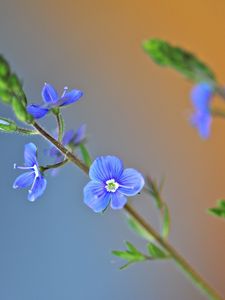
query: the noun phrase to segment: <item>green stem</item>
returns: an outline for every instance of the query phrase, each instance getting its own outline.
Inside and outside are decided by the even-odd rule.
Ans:
[[[153,236],[160,246],[164,248],[167,252],[173,259],[180,268],[192,281],[196,287],[197,287],[208,296],[209,299],[214,300],[223,300],[221,296],[201,277],[183,257],[163,238],[155,231],[153,227],[146,222],[136,211],[133,207],[126,203],[124,210],[136,220],[151,236]],[[83,170],[87,175],[90,169],[72,153],[67,149],[59,142],[56,140],[37,123],[35,122],[33,125],[35,129],[39,131],[42,136],[49,141],[58,148],[58,150],[62,152],[69,160]]]
[[[31,130],[23,128],[17,127],[16,130],[17,133],[19,133],[27,135],[37,135],[40,133],[36,130]]]
[[[67,159],[64,160],[58,163],[50,165],[42,166],[40,166],[40,170],[43,172],[48,171],[46,170],[58,168],[63,166],[70,161]]]
[[[56,113],[56,117],[58,126],[58,141],[61,142],[63,137],[64,129],[64,121],[62,117],[61,113],[60,111]]]
[[[223,300],[223,298],[199,275],[183,257],[164,239],[155,231],[153,227],[146,222],[129,204],[126,204],[124,208],[128,213],[130,215],[150,234],[154,237],[157,242],[164,248],[173,259],[180,268],[192,281],[196,287],[197,287],[208,296],[209,299],[216,300]]]

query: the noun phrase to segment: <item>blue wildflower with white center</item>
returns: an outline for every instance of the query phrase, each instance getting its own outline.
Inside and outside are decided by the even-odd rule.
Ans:
[[[61,96],[60,97],[58,93],[52,85],[46,82],[42,90],[42,98],[44,103],[39,105],[40,104],[32,104],[27,106],[27,112],[32,115],[35,119],[38,119],[43,117],[51,110],[55,108],[69,105],[77,101],[83,96],[83,92],[80,90],[74,89],[68,92],[68,88],[64,86],[64,90]]]
[[[191,118],[191,122],[193,126],[197,128],[198,131],[201,138],[206,139],[209,137],[211,129],[212,117],[210,108],[213,96],[214,90],[213,86],[207,83],[200,83],[193,88],[191,92],[191,99],[195,110]]]
[[[94,212],[101,212],[105,210],[110,203],[112,209],[119,209],[123,208],[127,201],[127,196],[133,196],[139,193],[142,189],[144,185],[144,179],[141,173],[134,169],[130,168],[124,169],[122,161],[118,158],[114,156],[101,156],[96,159],[92,164],[89,171],[89,175],[91,180],[84,188],[84,203],[90,207]]]
[[[16,179],[12,187],[16,189],[21,188],[29,188],[28,195],[28,200],[32,202],[42,195],[46,188],[47,182],[40,170],[37,160],[37,147],[32,143],[30,143],[25,145],[24,156],[25,165],[21,167],[20,166],[14,165],[15,168],[21,169],[26,171],[25,173],[16,178]]]

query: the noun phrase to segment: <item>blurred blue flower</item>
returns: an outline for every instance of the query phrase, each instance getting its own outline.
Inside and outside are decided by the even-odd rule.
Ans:
[[[54,87],[50,84],[46,82],[42,90],[42,96],[44,103],[45,104],[40,105],[36,104],[32,104],[27,106],[27,112],[32,115],[35,119],[38,119],[44,117],[50,110],[54,108],[68,105],[73,103],[77,101],[83,96],[83,92],[75,89],[68,92],[68,88],[64,86],[64,90],[61,96],[60,97]]]
[[[211,114],[211,110],[210,108],[214,90],[212,85],[211,85],[207,83],[200,83],[193,88],[191,92],[191,99],[195,110],[192,116],[191,117],[191,121],[192,125],[198,129],[199,134],[201,138],[206,139],[208,138],[210,134],[212,118]]]
[[[134,196],[140,192],[144,185],[144,179],[141,173],[135,170],[130,168],[124,169],[122,161],[118,158],[114,156],[101,156],[96,159],[92,164],[89,171],[89,175],[91,180],[84,188],[84,203],[90,207],[94,212],[101,212],[105,210],[111,201],[111,207],[114,209],[119,209],[123,208],[127,201],[126,196]]]
[[[62,143],[65,147],[68,146],[72,148],[77,146],[81,143],[86,139],[86,124],[82,124],[78,129],[76,132],[73,130],[69,130],[63,134]],[[56,147],[52,146],[47,152],[51,157],[55,158],[55,163],[58,163],[64,160],[64,156]],[[51,173],[52,175],[56,175],[58,173],[59,169],[57,168],[55,169],[53,169]],[[58,135],[56,131],[53,135],[57,140],[57,137]]]
[[[47,182],[43,175],[42,174],[39,168],[37,160],[37,150],[36,146],[32,143],[30,143],[25,145],[24,156],[25,163],[23,167],[20,167],[15,164],[14,167],[19,169],[26,170],[26,172],[18,177],[16,179],[13,185],[13,188],[17,189],[18,188],[26,188],[30,187],[28,195],[28,200],[33,202],[34,201],[39,197],[42,195],[46,188]]]

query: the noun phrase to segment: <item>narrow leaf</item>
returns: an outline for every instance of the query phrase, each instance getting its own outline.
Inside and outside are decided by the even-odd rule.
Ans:
[[[149,254],[153,257],[151,258],[159,259],[163,259],[168,258],[168,256],[164,251],[154,244],[153,243],[149,243],[147,246]]]
[[[137,234],[143,238],[148,241],[153,241],[154,239],[154,237],[147,232],[135,219],[129,216],[127,219],[128,224],[131,229]]]
[[[80,145],[79,143],[79,146],[81,153],[83,159],[86,165],[89,167],[91,166],[92,160],[90,155],[86,147],[82,142]]]

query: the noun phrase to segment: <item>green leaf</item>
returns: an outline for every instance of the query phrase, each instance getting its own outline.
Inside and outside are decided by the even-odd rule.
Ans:
[[[0,77],[7,77],[9,75],[10,71],[10,67],[6,60],[5,60],[3,56],[0,55]]]
[[[6,90],[0,90],[0,98],[3,103],[7,104],[11,104],[12,100],[12,95],[10,91]]]
[[[204,63],[200,60],[193,54],[181,48],[173,46],[167,42],[163,40],[157,39],[151,39],[143,42],[142,46],[144,50],[150,57],[154,62],[160,65],[173,68],[179,72],[187,78],[195,82],[206,81],[211,83],[216,82],[215,76],[212,70]]]
[[[135,255],[132,253],[125,251],[121,251],[113,250],[112,253],[113,254],[118,257],[119,257],[128,261],[132,261],[135,260]]]
[[[131,229],[137,234],[143,238],[148,241],[153,241],[154,239],[154,237],[147,232],[135,219],[129,216],[127,219],[128,224]]]
[[[8,119],[1,117],[0,118],[0,131],[7,132],[16,132],[17,130],[17,126],[15,122],[9,119]]]
[[[22,121],[20,122],[31,123],[33,119],[32,116],[27,113],[26,108],[22,102],[18,99],[15,97],[13,97],[12,102],[12,107],[15,114],[18,120]]]
[[[163,259],[168,258],[168,256],[164,251],[154,244],[153,243],[149,243],[147,246],[148,250],[149,253],[152,258],[157,259]]]
[[[225,218],[225,200],[223,199],[221,199],[217,201],[217,207],[208,209],[208,212],[213,215],[218,217]]]
[[[79,146],[81,153],[83,159],[85,163],[88,167],[90,167],[92,163],[92,160],[90,155],[86,147],[82,142],[80,145],[79,143]]]

